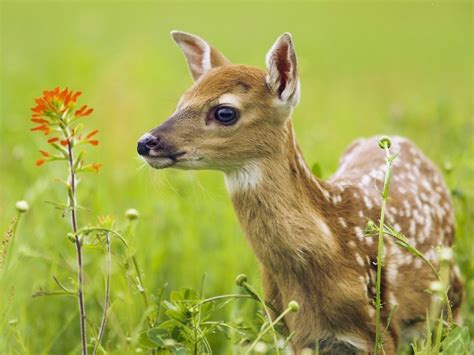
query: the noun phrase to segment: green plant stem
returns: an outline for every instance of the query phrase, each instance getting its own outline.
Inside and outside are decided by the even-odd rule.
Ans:
[[[150,304],[139,266],[135,255],[130,255],[130,247],[124,236],[114,230],[106,228],[98,227],[91,227],[89,228],[84,228],[79,231],[83,233],[98,232],[104,232],[109,233],[114,236],[118,238],[124,245],[126,247],[129,254],[129,257],[128,257],[132,264],[137,277],[139,291],[142,296],[143,301],[144,305],[148,311]],[[147,313],[147,319],[148,325],[150,329],[154,327],[155,321]],[[132,228],[129,226],[129,230]]]
[[[100,227],[86,227],[88,228],[83,228],[79,230],[79,233],[75,233],[75,235],[73,236],[80,234],[86,234],[92,232],[98,232],[111,233],[109,234],[115,236],[126,246],[124,247],[129,248],[128,244],[124,237],[119,233],[112,229]]]
[[[61,291],[39,291],[33,294],[32,297],[35,298],[45,296],[56,296],[65,295],[78,297],[76,292],[70,292],[59,290]]]
[[[385,175],[380,216],[379,227],[378,242],[377,263],[376,286],[376,325],[375,352],[376,355],[379,349],[383,349],[383,339],[381,323],[381,310],[382,306],[381,301],[381,282],[383,262],[384,240],[384,223],[385,211],[388,198],[392,167],[392,159],[387,144],[385,144],[384,148],[386,155],[386,164],[387,170]]]
[[[134,254],[131,258],[133,266],[134,266],[135,272],[137,275],[137,279],[139,283],[139,291],[142,296],[143,301],[144,305],[147,310],[147,317],[149,328],[153,328],[155,324],[154,320],[151,317],[148,313],[149,308],[150,304],[146,290],[144,286],[143,281],[136,257]]]
[[[110,300],[110,291],[111,269],[111,251],[110,238],[109,233],[105,233],[106,249],[106,272],[105,293],[103,311],[103,313],[96,343],[93,352],[94,355],[96,354],[99,348],[104,334],[107,321],[107,318]]]
[[[78,272],[77,276],[78,282],[78,288],[77,292],[80,317],[80,328],[82,352],[83,355],[87,355],[87,349],[86,318],[86,313],[84,304],[83,283],[83,271],[82,250],[82,246],[78,233],[78,226],[76,210],[76,184],[73,153],[72,146],[69,138],[67,141],[69,172],[70,191],[68,191],[68,196],[69,206],[71,213],[71,224],[73,232],[75,236],[74,240],[76,249]]]
[[[278,342],[277,337],[272,320],[270,312],[267,306],[266,305],[266,301],[253,289],[251,285],[246,282],[243,282],[243,286],[247,289],[247,291],[257,297],[264,309],[266,315],[268,319],[270,329],[272,329],[272,333],[275,346],[275,348],[277,355],[279,355],[280,354],[278,346]],[[277,318],[279,322],[282,317],[281,318]]]
[[[135,274],[137,275],[138,286],[138,290],[141,295],[146,312],[148,326],[149,330],[155,326],[155,320],[151,316],[149,312],[150,304],[149,298],[147,293],[147,289],[145,288],[140,268],[135,254],[131,254],[130,249],[133,244],[134,231],[132,221],[129,221],[127,228],[127,234],[130,241],[130,245],[120,234],[116,233],[116,236],[124,243],[127,248],[128,257],[130,266],[130,261],[133,266]],[[151,352],[154,353],[154,351]]]
[[[288,307],[285,311],[280,314],[274,321],[270,321],[269,325],[260,331],[260,332],[257,337],[244,354],[249,354],[264,335],[271,329],[274,331],[274,325],[275,325],[284,318],[284,316],[291,312],[292,310]]]
[[[9,265],[14,244],[16,233],[17,228],[20,218],[23,213],[19,211],[18,210],[16,218],[14,220],[12,228],[12,234],[10,243],[8,249],[6,258],[5,271],[7,272],[9,268]]]
[[[194,307],[198,307],[204,304],[209,302],[218,301],[223,299],[236,298],[242,298],[253,299],[255,298],[250,295],[240,294],[231,294],[227,295],[221,295],[208,298],[197,303]]]

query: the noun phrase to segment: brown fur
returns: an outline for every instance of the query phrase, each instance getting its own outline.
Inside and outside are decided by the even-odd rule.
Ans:
[[[378,221],[384,173],[384,152],[378,147],[376,137],[354,142],[343,155],[339,169],[327,182],[313,176],[304,161],[295,139],[290,116],[297,99],[296,62],[294,52],[286,56],[286,51],[292,50],[292,40],[281,37],[271,60],[293,60],[275,67],[289,72],[270,79],[281,83],[273,88],[268,83],[268,73],[254,67],[239,65],[219,65],[196,77],[197,81],[182,97],[174,115],[150,133],[160,138],[162,151],[184,151],[180,158],[172,162],[174,167],[185,169],[216,169],[224,172],[236,213],[249,242],[262,266],[262,276],[266,296],[281,312],[292,299],[300,303],[301,310],[284,318],[290,331],[295,331],[293,346],[298,350],[320,343],[321,353],[343,353],[372,352],[375,326],[373,299],[376,270],[377,239],[362,236],[368,220]],[[452,246],[454,237],[454,218],[449,193],[438,170],[413,144],[404,138],[392,137],[392,151],[400,153],[395,163],[387,210],[387,221],[401,232],[436,265],[438,261],[434,248],[439,245]],[[390,311],[398,304],[385,339],[384,349],[387,354],[395,353],[403,333],[422,322],[431,303],[431,296],[425,291],[435,279],[429,268],[387,238],[382,281],[382,320],[385,327]],[[223,126],[213,120],[210,113],[220,99],[229,93],[238,98],[239,119],[233,126]],[[453,264],[450,295],[456,314],[462,299],[462,284]],[[289,85],[292,91],[285,94],[289,101],[282,102],[280,95]],[[155,168],[163,167],[158,159],[149,161]]]

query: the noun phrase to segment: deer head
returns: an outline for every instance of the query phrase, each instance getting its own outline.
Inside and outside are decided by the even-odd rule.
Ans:
[[[288,32],[280,36],[266,56],[266,70],[246,65],[231,64],[224,56],[200,37],[182,32],[173,31],[171,35],[183,52],[193,79],[194,83],[181,97],[175,110],[167,120],[141,137],[138,143],[137,150],[150,166],[159,169],[169,167],[184,169],[212,169],[229,172],[253,161],[270,157],[284,148],[287,141],[289,117],[299,98],[299,86],[296,56],[291,36]]]

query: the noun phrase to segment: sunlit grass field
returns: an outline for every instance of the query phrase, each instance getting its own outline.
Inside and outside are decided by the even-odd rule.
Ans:
[[[44,140],[31,132],[30,109],[43,90],[61,86],[83,91],[82,100],[96,109],[86,124],[99,129],[100,144],[88,157],[103,164],[100,173],[84,176],[78,191],[80,224],[95,223],[97,216],[112,215],[119,227],[125,223],[124,211],[133,207],[140,212],[134,243],[146,286],[152,294],[167,283],[167,292],[184,287],[200,288],[202,277],[206,275],[204,292],[208,296],[237,291],[234,280],[238,273],[246,273],[253,284],[259,287],[259,267],[241,231],[219,172],[152,171],[136,156],[136,139],[161,122],[172,112],[182,92],[193,83],[181,53],[169,37],[170,30],[177,29],[198,34],[220,49],[233,62],[263,66],[266,52],[280,33],[288,31],[293,35],[299,59],[302,88],[302,100],[293,117],[297,138],[309,164],[319,163],[325,179],[332,174],[345,147],[355,138],[379,133],[405,135],[414,141],[444,172],[455,202],[457,223],[456,256],[466,282],[467,298],[464,308],[465,324],[474,327],[474,245],[473,43],[472,2],[399,2],[393,3],[359,2],[118,2],[39,2],[5,1],[1,3],[0,228],[3,234],[15,214],[15,201],[25,199],[32,207],[20,224],[10,261],[11,267],[0,283],[0,354],[76,353],[80,350],[77,306],[74,297],[30,297],[37,290],[54,288],[53,275],[66,282],[75,276],[74,246],[67,238],[69,223],[48,201],[65,202],[64,189],[55,179],[65,177],[65,166],[59,163],[37,168],[34,163]],[[139,294],[129,291],[118,251],[113,263],[112,305],[104,346],[110,353],[134,353],[136,345],[127,338],[136,336],[145,315]],[[99,323],[103,289],[103,252],[85,249],[85,289],[89,322]],[[220,313],[220,317],[253,316],[254,304],[243,302]],[[229,353],[232,345],[226,338],[211,338],[215,353]]]

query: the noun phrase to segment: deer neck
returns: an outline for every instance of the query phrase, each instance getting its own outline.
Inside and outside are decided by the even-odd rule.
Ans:
[[[291,122],[288,121],[286,143],[281,151],[270,157],[253,161],[238,169],[226,173],[226,184],[241,225],[254,251],[262,264],[275,271],[297,269],[311,265],[311,269],[315,266],[324,267],[338,248],[336,241],[325,217],[331,192],[329,184],[314,177],[303,159],[295,140]]]

